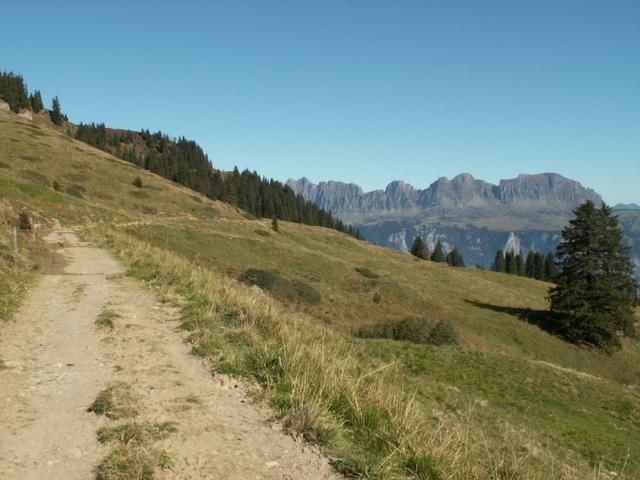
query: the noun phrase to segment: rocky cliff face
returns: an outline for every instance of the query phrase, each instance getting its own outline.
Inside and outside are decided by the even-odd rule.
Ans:
[[[290,180],[286,183],[297,193],[302,194],[307,200],[311,200],[321,207],[348,218],[372,219],[377,216],[383,217],[390,213],[414,216],[419,213],[432,209],[449,209],[482,208],[500,206],[511,206],[539,208],[550,208],[569,211],[587,200],[601,203],[601,197],[593,190],[584,187],[579,183],[552,172],[534,175],[519,175],[516,179],[501,180],[498,186],[476,179],[469,174],[461,174],[450,180],[444,177],[440,178],[423,190],[419,190],[401,181],[392,182],[385,189],[365,193],[358,185],[331,181],[314,184],[305,178],[298,180]]]
[[[440,178],[421,191],[402,181],[391,182],[385,189],[365,193],[358,185],[338,182],[322,182],[316,185],[305,179],[286,182],[293,190],[359,228],[366,239],[376,244],[407,251],[416,235],[421,235],[431,250],[439,239],[447,252],[454,246],[459,248],[468,266],[480,265],[489,269],[497,249],[526,254],[530,250],[553,251],[559,242],[561,229],[571,216],[571,210],[588,199],[600,204],[602,199],[594,190],[586,188],[577,182],[553,173],[521,175],[514,179],[501,180],[497,186],[477,179],[468,174],[461,174],[452,179]],[[620,219],[640,275],[640,211],[623,211]]]

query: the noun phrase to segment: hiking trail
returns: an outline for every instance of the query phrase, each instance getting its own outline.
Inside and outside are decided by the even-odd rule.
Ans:
[[[242,384],[229,377],[211,374],[205,362],[191,355],[185,332],[178,330],[178,311],[160,303],[140,281],[126,277],[124,269],[104,250],[80,241],[71,231],[55,231],[45,238],[56,251],[54,265],[38,278],[12,320],[0,325],[0,469],[0,478],[13,480],[90,479],[95,477],[94,469],[111,449],[99,443],[95,434],[98,428],[119,423],[86,411],[99,392],[113,382],[126,382],[140,397],[144,408],[135,421],[175,422],[177,430],[156,445],[171,454],[174,464],[172,469],[157,471],[160,479],[298,480],[339,479],[316,448],[283,433],[269,408],[248,398]],[[104,307],[118,313],[113,329],[100,328],[94,322]]]

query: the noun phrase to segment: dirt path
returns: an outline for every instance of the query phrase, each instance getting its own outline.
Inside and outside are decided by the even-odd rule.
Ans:
[[[12,322],[0,326],[0,357],[4,362],[0,378],[0,479],[30,480],[47,479],[91,479],[96,465],[110,450],[96,441],[96,429],[113,422],[86,411],[99,392],[112,382],[127,382],[140,396],[145,409],[135,421],[174,421],[178,430],[158,445],[173,456],[174,468],[158,472],[159,479],[313,479],[334,478],[327,461],[315,449],[280,432],[277,426],[269,424],[270,410],[247,400],[241,385],[224,376],[212,377],[203,363],[191,355],[183,334],[176,330],[175,313],[158,304],[152,294],[136,281],[123,276],[121,267],[103,250],[81,243],[70,231],[49,235],[46,241],[63,246],[59,251],[65,261],[40,278]],[[118,313],[113,330],[96,327],[95,319],[105,306]]]

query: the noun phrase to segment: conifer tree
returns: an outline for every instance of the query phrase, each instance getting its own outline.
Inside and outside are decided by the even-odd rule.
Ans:
[[[506,273],[511,274],[516,274],[517,272],[517,268],[513,251],[508,251],[505,255],[505,269]]]
[[[544,258],[541,252],[535,252],[534,256],[533,275],[534,278],[540,280],[544,278]]]
[[[446,259],[443,248],[441,244],[440,240],[438,240],[435,246],[434,251],[431,257],[431,260],[435,262],[444,262],[447,260]]]
[[[500,250],[497,250],[495,258],[493,264],[493,270],[497,272],[501,272],[504,273],[506,272],[506,268],[505,257],[503,250],[499,249]]]
[[[50,113],[50,117],[52,122],[56,125],[62,125],[63,121],[63,117],[62,115],[60,102],[57,96],[55,96],[52,101],[52,107]]]
[[[418,234],[415,239],[412,245],[411,250],[411,254],[416,257],[423,260],[427,260],[429,257],[429,251],[427,246]]]
[[[554,282],[559,272],[553,253],[549,252],[545,258],[544,263],[543,279],[550,282]]]
[[[31,107],[34,113],[39,113],[44,107],[40,91],[39,90],[35,90],[35,91],[30,97],[30,101]]]
[[[272,219],[272,230],[276,232],[279,232],[279,225],[277,217],[274,216]]]
[[[525,263],[525,275],[528,277],[534,277],[535,259],[535,254],[533,250],[530,250],[527,255]]]
[[[446,258],[446,262],[450,265],[454,267],[464,267],[464,261],[462,256],[456,246],[447,254]]]
[[[525,269],[522,255],[523,254],[519,253],[515,256],[515,271],[514,273],[519,276],[524,276],[525,274]]]
[[[29,109],[30,105],[27,88],[22,76],[15,74],[12,72],[0,72],[0,98],[8,103],[12,111],[17,113],[22,109]]]
[[[575,217],[562,232],[562,239],[556,254],[561,268],[556,280],[556,286],[550,289],[551,309],[561,315],[560,326],[567,338],[575,343],[595,346],[609,352],[620,348],[619,334],[633,335],[637,285],[633,275],[634,269],[629,256],[629,249],[622,244],[623,233],[610,207],[603,204],[599,209],[589,200],[574,210]]]

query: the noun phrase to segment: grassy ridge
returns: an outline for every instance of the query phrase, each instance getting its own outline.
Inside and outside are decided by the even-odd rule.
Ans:
[[[184,327],[193,332],[194,353],[216,359],[218,370],[257,379],[290,428],[321,444],[340,470],[355,477],[386,478],[612,478],[609,469],[636,479],[640,474],[640,397],[640,349],[637,342],[625,341],[624,351],[608,356],[571,346],[545,331],[546,284],[532,280],[417,261],[402,253],[372,246],[330,230],[280,222],[280,233],[270,232],[269,222],[253,220],[225,204],[210,201],[187,190],[77,142],[49,128],[41,127],[0,111],[0,201],[16,212],[24,208],[47,223],[105,225],[102,235],[131,267],[131,273],[148,281],[166,293],[178,293],[184,298]],[[360,327],[408,317],[450,321],[461,336],[462,348],[428,346],[396,341],[354,338],[350,333]],[[309,285],[318,295],[318,301],[275,300],[234,281],[249,269],[275,272],[283,285]],[[142,176],[143,189],[130,185],[136,175]],[[54,179],[62,188],[53,189]]]

